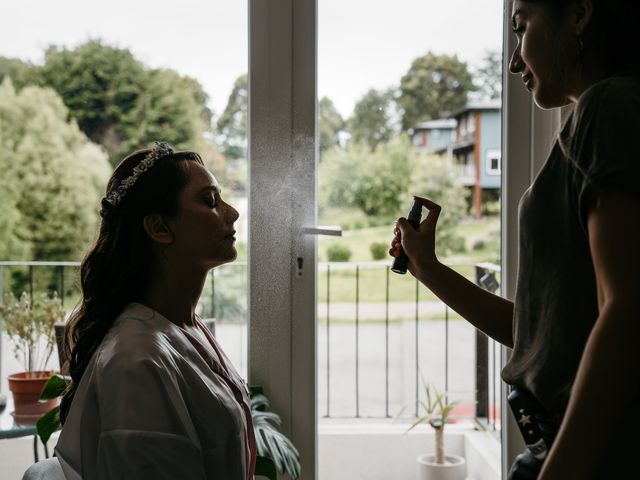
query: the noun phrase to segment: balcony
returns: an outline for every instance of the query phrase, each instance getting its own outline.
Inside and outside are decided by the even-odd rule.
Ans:
[[[318,265],[318,322],[317,341],[318,363],[318,458],[320,479],[365,479],[416,478],[416,456],[433,450],[434,436],[429,426],[421,426],[409,433],[405,433],[418,414],[415,402],[422,398],[421,376],[447,393],[450,400],[458,400],[455,423],[446,427],[445,443],[447,452],[464,456],[468,463],[468,478],[492,480],[500,478],[500,433],[499,348],[448,308],[411,277],[390,275],[386,263],[326,263]],[[232,361],[246,376],[246,264],[238,262],[213,270],[201,298],[200,316],[217,318],[216,334]],[[80,297],[77,288],[77,263],[0,262],[0,294],[19,285],[28,292],[58,290],[68,311]],[[33,460],[32,439],[0,440],[0,462],[10,469],[16,479]],[[455,265],[456,269],[491,291],[498,287],[499,271],[495,265]],[[0,365],[3,393],[7,394],[6,375],[20,369],[12,355],[7,338],[3,338]],[[379,291],[375,294],[362,291],[362,286],[373,284]],[[400,288],[409,295],[399,300],[394,293]],[[399,410],[409,404],[402,417],[396,418]]]

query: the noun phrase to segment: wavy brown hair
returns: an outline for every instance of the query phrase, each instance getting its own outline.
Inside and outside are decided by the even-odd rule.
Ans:
[[[71,382],[61,402],[60,416],[61,422],[65,421],[77,388],[90,361],[117,317],[128,303],[135,300],[145,289],[153,272],[156,260],[148,237],[143,226],[144,217],[153,213],[168,217],[176,215],[179,210],[179,195],[189,181],[187,162],[203,163],[199,155],[193,152],[175,152],[161,157],[148,170],[141,174],[115,207],[103,198],[101,212],[102,220],[97,240],[83,260],[80,269],[82,296],[81,302],[72,313],[65,329],[64,342],[64,354],[66,360],[63,370],[71,376]],[[118,164],[107,185],[107,195],[124,179],[132,175],[134,169],[152,150],[140,150],[129,155]]]

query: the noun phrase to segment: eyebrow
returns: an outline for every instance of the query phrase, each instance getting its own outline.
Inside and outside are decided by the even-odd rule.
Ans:
[[[209,185],[211,186],[206,186],[199,190],[199,194],[204,192],[207,191],[212,191],[220,193],[221,191],[221,189],[217,186]]]

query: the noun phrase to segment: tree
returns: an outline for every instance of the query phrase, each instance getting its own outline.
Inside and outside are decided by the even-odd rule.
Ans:
[[[403,195],[409,183],[412,160],[415,154],[407,140],[398,138],[390,143],[381,145],[372,153],[368,145],[352,143],[347,151],[335,148],[328,151],[320,167],[320,176],[325,180],[320,191],[322,206],[352,206],[360,209],[369,216],[380,215],[397,215],[404,200]]]
[[[10,80],[5,79],[0,88],[0,169],[3,173],[2,193],[11,209],[12,218],[4,223],[12,227],[10,235],[22,244],[22,248],[9,247],[5,254],[14,259],[59,260],[78,259],[93,237],[97,226],[99,202],[111,170],[104,152],[85,137],[74,121],[68,121],[69,112],[58,95],[50,89],[28,86],[17,93]]]
[[[401,78],[399,104],[403,109],[402,128],[406,131],[420,122],[445,117],[451,114],[455,110],[463,107],[467,101],[467,96],[474,88],[473,82],[466,63],[459,60],[457,56],[437,55],[430,52],[425,55],[414,60],[408,72]]]
[[[235,82],[226,107],[223,113],[217,122],[217,127],[218,133],[222,138],[221,142],[223,154],[230,159],[237,159],[246,158],[248,127],[248,79],[246,73],[237,78]]]
[[[146,147],[154,140],[166,140],[181,148],[192,148],[195,141],[205,131],[210,130],[212,113],[207,105],[208,97],[200,84],[193,78],[182,76],[170,69],[149,69],[136,59],[129,50],[110,47],[98,41],[90,41],[72,50],[51,46],[46,52],[44,65],[37,70],[36,78],[39,85],[52,87],[61,96],[71,115],[77,122],[80,128],[92,141],[101,145],[107,150],[112,164],[116,163],[125,155],[138,148]]]
[[[203,114],[201,106],[197,104],[192,85],[176,72],[168,69],[150,70],[147,74],[146,89],[139,97],[131,116],[136,126],[129,129],[129,140],[124,142],[118,153],[120,158],[133,150],[145,148],[157,140],[164,140],[179,149],[193,149],[197,138],[206,127],[203,123]]]
[[[0,56],[0,82],[1,84],[5,77],[10,77],[14,87],[19,90],[26,85],[35,82],[34,73],[35,67],[29,63],[18,59]]]
[[[333,147],[340,145],[340,133],[344,131],[346,124],[342,117],[331,100],[325,96],[318,103],[318,134],[319,150],[321,154]]]
[[[353,116],[349,120],[349,130],[352,136],[351,139],[357,143],[363,143],[368,145],[371,152],[375,151],[379,144],[388,142],[397,133],[397,129],[394,123],[395,102],[393,90],[381,91],[370,89],[355,105]]]
[[[71,115],[77,122],[81,130],[94,142],[103,145],[111,156],[122,149],[124,143],[130,138],[132,131],[137,129],[137,120],[134,113],[145,88],[145,81],[147,77],[143,66],[128,50],[115,48],[104,45],[99,41],[90,41],[72,50],[53,46],[48,48],[45,54],[45,63],[39,70],[40,85],[51,87],[61,96]],[[112,158],[113,164],[119,159]]]
[[[487,100],[500,99],[502,90],[502,52],[493,50],[487,50],[484,55],[480,64],[473,74],[476,81],[477,95],[482,99]]]

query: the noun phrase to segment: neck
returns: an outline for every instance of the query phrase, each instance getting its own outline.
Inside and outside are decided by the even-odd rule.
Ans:
[[[159,266],[156,273],[151,278],[149,286],[140,298],[139,302],[158,312],[174,324],[181,326],[194,324],[196,307],[206,280],[207,270],[197,268],[192,265],[173,265],[168,261]]]
[[[584,62],[579,75],[575,82],[571,93],[569,97],[572,102],[577,102],[583,93],[590,87],[596,83],[608,77],[605,67],[600,55],[596,55],[594,54],[590,60]]]

